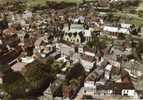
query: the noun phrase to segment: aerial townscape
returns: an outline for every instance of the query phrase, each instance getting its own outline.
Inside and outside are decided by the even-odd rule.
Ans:
[[[142,100],[143,98],[143,0],[0,0],[0,100]]]

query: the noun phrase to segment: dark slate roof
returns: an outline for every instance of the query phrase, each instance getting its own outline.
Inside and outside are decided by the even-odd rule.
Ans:
[[[9,63],[18,57],[21,53],[21,48],[17,48],[16,50],[10,51],[0,56],[0,64],[8,64]]]
[[[85,38],[82,32],[80,32],[78,33],[81,38],[81,42],[84,42],[85,40]]]
[[[3,30],[8,28],[8,22],[4,20],[2,21],[0,21],[0,29]]]
[[[68,33],[69,37],[73,36],[72,35],[72,33]]]

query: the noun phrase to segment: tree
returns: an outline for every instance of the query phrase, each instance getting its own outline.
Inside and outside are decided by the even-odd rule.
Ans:
[[[139,41],[138,45],[136,47],[136,54],[137,54],[139,59],[141,59],[141,54],[143,54],[143,42],[141,41]]]
[[[125,34],[121,33],[119,33],[118,36],[119,39],[124,40],[125,38]]]
[[[11,97],[12,98],[22,97],[21,98],[28,96],[28,93],[26,93],[25,89],[30,88],[30,86],[28,82],[27,83],[25,79],[20,73],[16,72],[13,72],[13,71],[9,69],[10,70],[7,70],[4,74],[3,80],[4,80],[2,85],[2,89],[8,93]]]
[[[54,78],[56,79],[56,75],[61,72],[62,66],[63,68],[63,63],[62,62],[58,63],[60,62],[54,62],[51,66],[51,72]]]
[[[87,43],[87,44],[89,47],[94,49],[96,51],[94,52],[99,51],[102,49],[106,48],[107,41],[108,43],[110,39],[106,37],[105,37],[101,39],[100,40],[98,36],[97,38],[96,34],[95,37],[93,34],[93,40]]]
[[[87,45],[91,48],[98,48],[99,46],[99,42],[100,42],[98,37],[94,35],[93,36],[93,40],[88,42],[87,41]]]
[[[76,79],[71,79],[73,80],[69,80],[71,81],[69,82],[71,87],[74,92],[75,93],[80,86],[80,81]]]
[[[26,7],[26,2],[22,2],[18,1],[20,2],[16,1],[14,2],[14,6],[15,8],[14,9],[19,13],[23,13],[25,11]]]
[[[143,10],[139,10],[138,13],[139,17],[143,17]]]
[[[85,71],[83,67],[80,63],[78,63],[74,65],[74,68],[73,66],[67,74],[66,79],[69,80],[73,79],[74,77],[75,79],[78,78],[80,76],[84,76],[85,75]]]
[[[8,21],[6,16],[5,15],[2,21],[0,21],[0,29],[3,30],[8,28]]]
[[[85,3],[86,1],[87,0],[82,0],[82,3]]]
[[[35,89],[37,89],[41,88],[44,83],[47,82],[49,82],[46,84],[49,84],[52,78],[51,75],[50,71],[51,73],[50,69],[51,65],[46,64],[48,65],[46,65],[38,61],[35,61],[27,65],[23,71],[23,73],[22,73],[26,80],[27,81],[29,82],[31,86]]]

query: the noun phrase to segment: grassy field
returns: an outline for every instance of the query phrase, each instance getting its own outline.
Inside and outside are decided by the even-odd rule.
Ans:
[[[138,16],[137,14],[133,14],[125,13],[118,12],[116,13],[112,13],[116,16],[120,16],[126,19],[130,18],[131,19],[127,21],[130,21],[127,23],[134,24],[137,26],[137,27],[141,25],[142,23],[143,25],[143,18]]]
[[[66,2],[70,2],[81,3],[83,1],[81,0],[28,0],[27,4],[30,6],[39,5],[37,4],[44,5],[45,5],[47,1],[52,1],[59,2],[63,1]]]
[[[140,6],[136,9],[140,10],[143,10],[143,0],[139,5]]]

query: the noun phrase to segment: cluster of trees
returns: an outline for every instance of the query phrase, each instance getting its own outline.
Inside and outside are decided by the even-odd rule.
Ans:
[[[60,2],[48,1],[47,1],[45,5],[41,5],[39,4],[32,7],[32,9],[33,11],[47,9],[61,9],[70,7],[75,6],[76,6],[76,3],[68,2],[63,2],[65,1]]]
[[[87,46],[90,46],[88,47],[93,48],[97,50],[100,50],[106,47],[106,39],[105,41],[100,39],[98,38],[100,37],[94,36],[92,41],[87,42]]]
[[[26,93],[26,89],[29,88],[30,88],[29,83],[25,81],[25,79],[21,74],[17,72],[13,72],[13,71],[9,69],[9,71],[8,69],[5,73],[4,79],[3,77],[4,81],[2,85],[2,89],[8,93],[11,97],[11,100],[13,98],[20,97],[22,97],[20,98],[27,96],[25,95],[29,95]]]
[[[7,10],[12,11],[16,11],[17,13],[21,13],[25,10],[27,6],[25,1],[15,0],[9,0],[11,1],[7,0],[6,1],[2,1],[4,2],[0,4],[0,10],[2,11]]]
[[[119,16],[114,16],[114,14],[110,13],[109,12],[105,18],[104,16],[104,20],[108,22],[112,22],[117,23],[120,21],[121,17]]]
[[[122,10],[125,8],[133,7],[137,7],[139,5],[140,1],[141,0],[128,0],[124,1],[121,1],[113,3],[110,4],[110,8],[114,9],[113,8],[115,9]]]
[[[135,43],[136,47],[135,45],[136,51],[135,52],[137,56],[137,60],[142,60],[141,56],[143,53],[143,41],[140,40],[138,44],[136,45]]]
[[[72,3],[71,1],[71,3],[62,1],[63,2],[53,2],[47,1],[47,5],[49,8],[56,9],[61,9],[73,6],[76,6],[76,3]]]
[[[143,10],[139,10],[138,13],[139,17],[143,17]]]
[[[79,63],[78,63],[73,66],[75,67],[73,67],[67,72],[66,79],[64,84],[65,86],[69,86],[70,87],[72,91],[71,96],[71,98],[75,98],[73,97],[77,95],[76,94],[81,86],[83,85],[85,77],[86,74],[84,69],[82,65]]]
[[[51,79],[50,66],[52,65],[46,65],[40,62],[36,61],[32,62],[32,63],[27,65],[23,71],[22,73],[25,78],[27,82],[29,82],[32,87],[35,88],[39,88],[37,89],[41,88],[41,87],[45,82],[45,81],[49,80],[50,81],[49,79]],[[49,81],[48,83],[50,83]]]
[[[58,65],[55,65],[53,66],[54,61],[51,59],[45,64],[37,60],[27,65],[26,66],[21,73],[17,72],[13,72],[12,70],[8,70],[5,72],[4,81],[3,86],[2,84],[2,89],[8,93],[11,97],[12,99],[16,98],[20,98],[35,97],[41,95],[43,91],[47,88],[49,84],[55,80],[56,76],[60,69]]]

